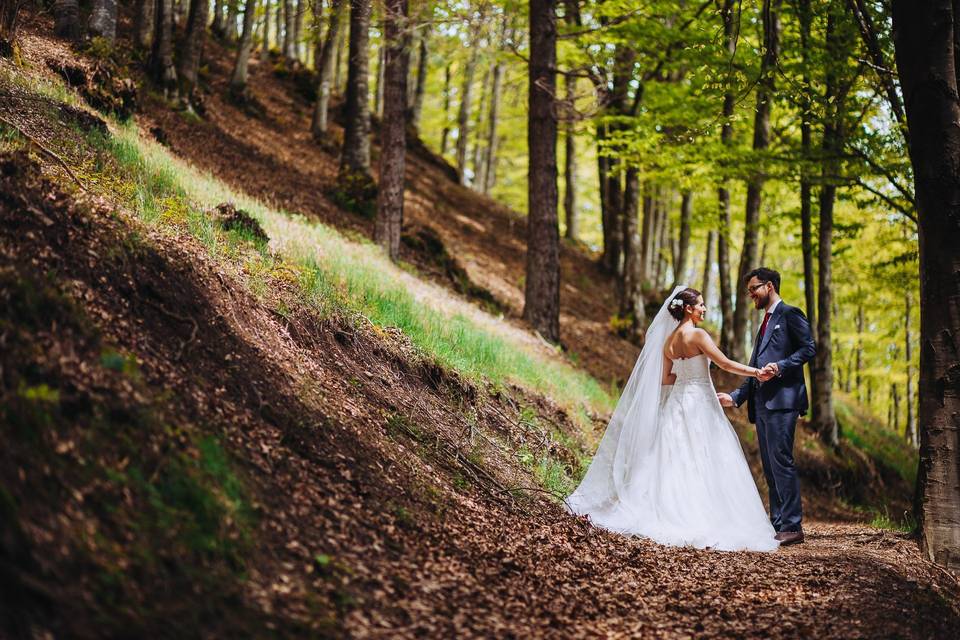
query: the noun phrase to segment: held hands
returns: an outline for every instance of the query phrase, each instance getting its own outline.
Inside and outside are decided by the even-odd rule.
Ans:
[[[721,393],[717,393],[717,398],[719,402],[722,407],[734,407],[734,402],[730,394],[719,392]]]
[[[775,363],[769,363],[761,369],[757,370],[755,375],[761,383],[769,380],[779,374],[779,366]]]

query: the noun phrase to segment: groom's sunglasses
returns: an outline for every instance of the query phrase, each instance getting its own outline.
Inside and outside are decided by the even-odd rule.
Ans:
[[[768,282],[764,282],[756,285],[750,286],[747,287],[748,293],[752,294],[759,289],[769,284],[769,280]]]

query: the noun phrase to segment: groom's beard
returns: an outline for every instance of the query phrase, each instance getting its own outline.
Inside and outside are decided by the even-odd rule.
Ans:
[[[770,299],[769,295],[766,296],[754,298],[755,309],[762,309],[767,307],[769,303]]]

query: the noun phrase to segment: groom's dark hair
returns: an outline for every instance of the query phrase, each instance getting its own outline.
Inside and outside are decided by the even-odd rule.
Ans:
[[[748,282],[751,278],[756,277],[763,282],[772,282],[775,290],[779,294],[781,278],[779,272],[765,267],[759,267],[746,274],[744,278],[744,282]]]

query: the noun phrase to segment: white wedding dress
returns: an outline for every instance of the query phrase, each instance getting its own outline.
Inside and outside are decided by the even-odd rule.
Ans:
[[[766,513],[737,436],[718,401],[709,371],[709,359],[703,354],[671,363],[677,379],[672,387],[660,387],[664,339],[678,323],[669,316],[663,317],[666,304],[647,331],[647,342],[616,409],[596,455],[578,489],[566,499],[571,512],[589,516],[594,524],[616,532],[643,536],[663,544],[732,551],[738,550],[771,551],[778,547],[773,528]]]

